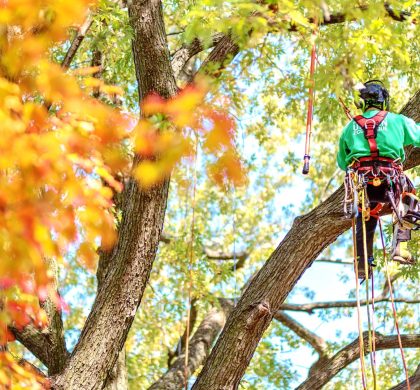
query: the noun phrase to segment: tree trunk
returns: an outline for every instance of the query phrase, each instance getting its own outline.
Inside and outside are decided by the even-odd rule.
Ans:
[[[343,217],[342,202],[344,195],[343,185],[325,201],[306,215],[296,218],[291,229],[246,289],[236,307],[230,315],[226,325],[203,369],[193,387],[194,390],[226,390],[237,389],[240,381],[264,332],[270,324],[273,316],[301,276],[323,250],[336,240],[338,236],[350,228],[351,222]],[[420,117],[420,94],[417,93],[404,108],[403,113],[411,113],[414,120],[419,121]],[[414,148],[408,155],[407,166],[419,165],[420,160],[419,148]]]
[[[55,389],[75,390],[84,389],[102,389],[115,363],[122,348],[142,297],[156,253],[163,224],[168,192],[169,178],[147,191],[141,189],[135,180],[131,179],[124,190],[121,222],[118,241],[111,253],[103,254],[101,281],[95,301],[80,337],[64,371],[54,379],[52,384]],[[166,98],[176,95],[177,89],[170,63],[162,12],[161,2],[157,0],[134,0],[129,7],[129,15],[134,32],[133,49],[140,99],[154,92]],[[135,157],[134,166],[138,163],[140,157]]]

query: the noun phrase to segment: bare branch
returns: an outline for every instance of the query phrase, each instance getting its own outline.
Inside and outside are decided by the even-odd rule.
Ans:
[[[174,350],[175,351],[168,351],[168,367],[170,368],[175,357],[179,352],[184,353],[184,349],[186,344],[187,336],[187,329],[185,328],[184,332]],[[197,307],[197,300],[198,299],[194,298],[191,301],[190,318],[189,325],[189,329],[193,329],[196,321],[197,319],[198,312]]]
[[[190,44],[184,44],[180,49],[176,51],[172,59],[171,64],[175,77],[177,79],[181,71],[190,59],[194,56],[206,49],[216,46],[225,35],[226,34],[221,33],[217,33],[212,36],[210,44],[207,46],[200,40],[196,37]]]
[[[273,318],[277,320],[297,334],[300,337],[309,343],[315,350],[319,354],[320,358],[327,356],[327,345],[324,339],[312,332],[290,316],[282,311],[277,311]]]
[[[55,305],[53,297],[49,296],[46,300],[39,304],[47,314],[48,322],[47,328],[42,330],[36,327],[31,324],[22,329],[13,326],[9,327],[15,338],[38,358],[48,369],[49,375],[54,375],[61,371],[65,365],[69,356],[66,346],[64,338],[62,317],[60,309]],[[49,271],[54,275],[54,283],[53,287],[54,291],[58,291],[57,270],[56,260],[50,259],[46,260]]]
[[[321,262],[334,264],[343,265],[353,265],[353,261],[346,261],[339,259],[324,259],[320,258],[322,259],[317,259],[316,262]]]
[[[303,383],[298,386],[296,390],[316,390],[320,389],[329,381],[343,369],[359,358],[359,340],[355,339],[354,341],[343,348],[333,356],[329,358],[323,359],[315,363],[308,377]],[[375,346],[376,344],[376,351],[388,349],[399,348],[398,339],[397,335],[386,336],[376,333]],[[402,344],[404,348],[420,348],[420,334],[411,334],[409,335],[401,335]],[[365,348],[364,349],[366,355],[368,352],[368,335],[366,331],[363,336]]]
[[[212,308],[206,316],[197,329],[190,341],[188,365],[188,375],[190,376],[206,359],[215,340],[225,324],[227,315],[229,311],[233,306],[232,302],[223,299],[219,299],[221,306],[220,308]],[[185,362],[185,352],[178,357],[167,372],[157,381],[151,386],[149,390],[178,390],[183,388],[185,380],[184,374]]]
[[[93,22],[92,16],[93,15],[89,14],[83,23],[79,28],[74,39],[73,40],[61,64],[64,69],[68,69],[75,56],[81,44]]]
[[[412,390],[420,389],[420,366],[419,364],[415,372],[409,379],[410,386]],[[403,381],[390,389],[388,390],[408,390],[408,388],[406,380]]]
[[[283,304],[280,306],[280,310],[299,311],[308,312],[306,313],[313,314],[315,310],[323,309],[340,308],[351,308],[357,306],[357,301],[331,301],[329,302],[322,302],[303,304]],[[402,303],[415,304],[420,303],[420,299],[394,298],[394,302]],[[375,299],[375,303],[385,302],[389,302],[391,301],[390,297],[379,296]],[[362,306],[367,304],[367,300],[361,300],[360,303]],[[368,302],[371,303],[371,301]]]

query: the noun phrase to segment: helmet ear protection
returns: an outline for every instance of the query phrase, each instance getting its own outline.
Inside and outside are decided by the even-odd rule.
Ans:
[[[354,102],[355,106],[363,111],[370,107],[374,107],[383,110],[389,110],[389,94],[382,81],[374,79],[375,80],[370,80],[364,83],[362,88],[358,89],[355,97]],[[369,99],[369,94],[372,92],[368,89],[377,90],[373,92],[378,95],[378,99]],[[371,86],[371,88],[368,87]]]

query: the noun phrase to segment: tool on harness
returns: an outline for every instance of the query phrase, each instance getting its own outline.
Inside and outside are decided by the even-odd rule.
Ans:
[[[402,223],[402,227],[407,229],[416,230],[420,229],[420,202],[418,197],[412,193],[405,192],[402,196],[402,199],[399,205],[399,212],[401,217]]]

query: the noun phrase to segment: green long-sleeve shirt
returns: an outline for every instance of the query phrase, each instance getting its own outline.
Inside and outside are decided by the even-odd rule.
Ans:
[[[411,145],[418,147],[420,146],[420,126],[411,119],[400,114],[388,113],[378,129],[376,140],[380,156],[395,159],[400,158],[402,163],[405,159],[404,146]],[[339,151],[337,157],[337,163],[341,169],[346,170],[347,166],[355,159],[362,157],[370,156],[370,150],[368,142],[364,135],[363,129],[353,120],[344,127],[339,143]],[[370,110],[363,113],[364,118],[372,118],[379,110]]]

